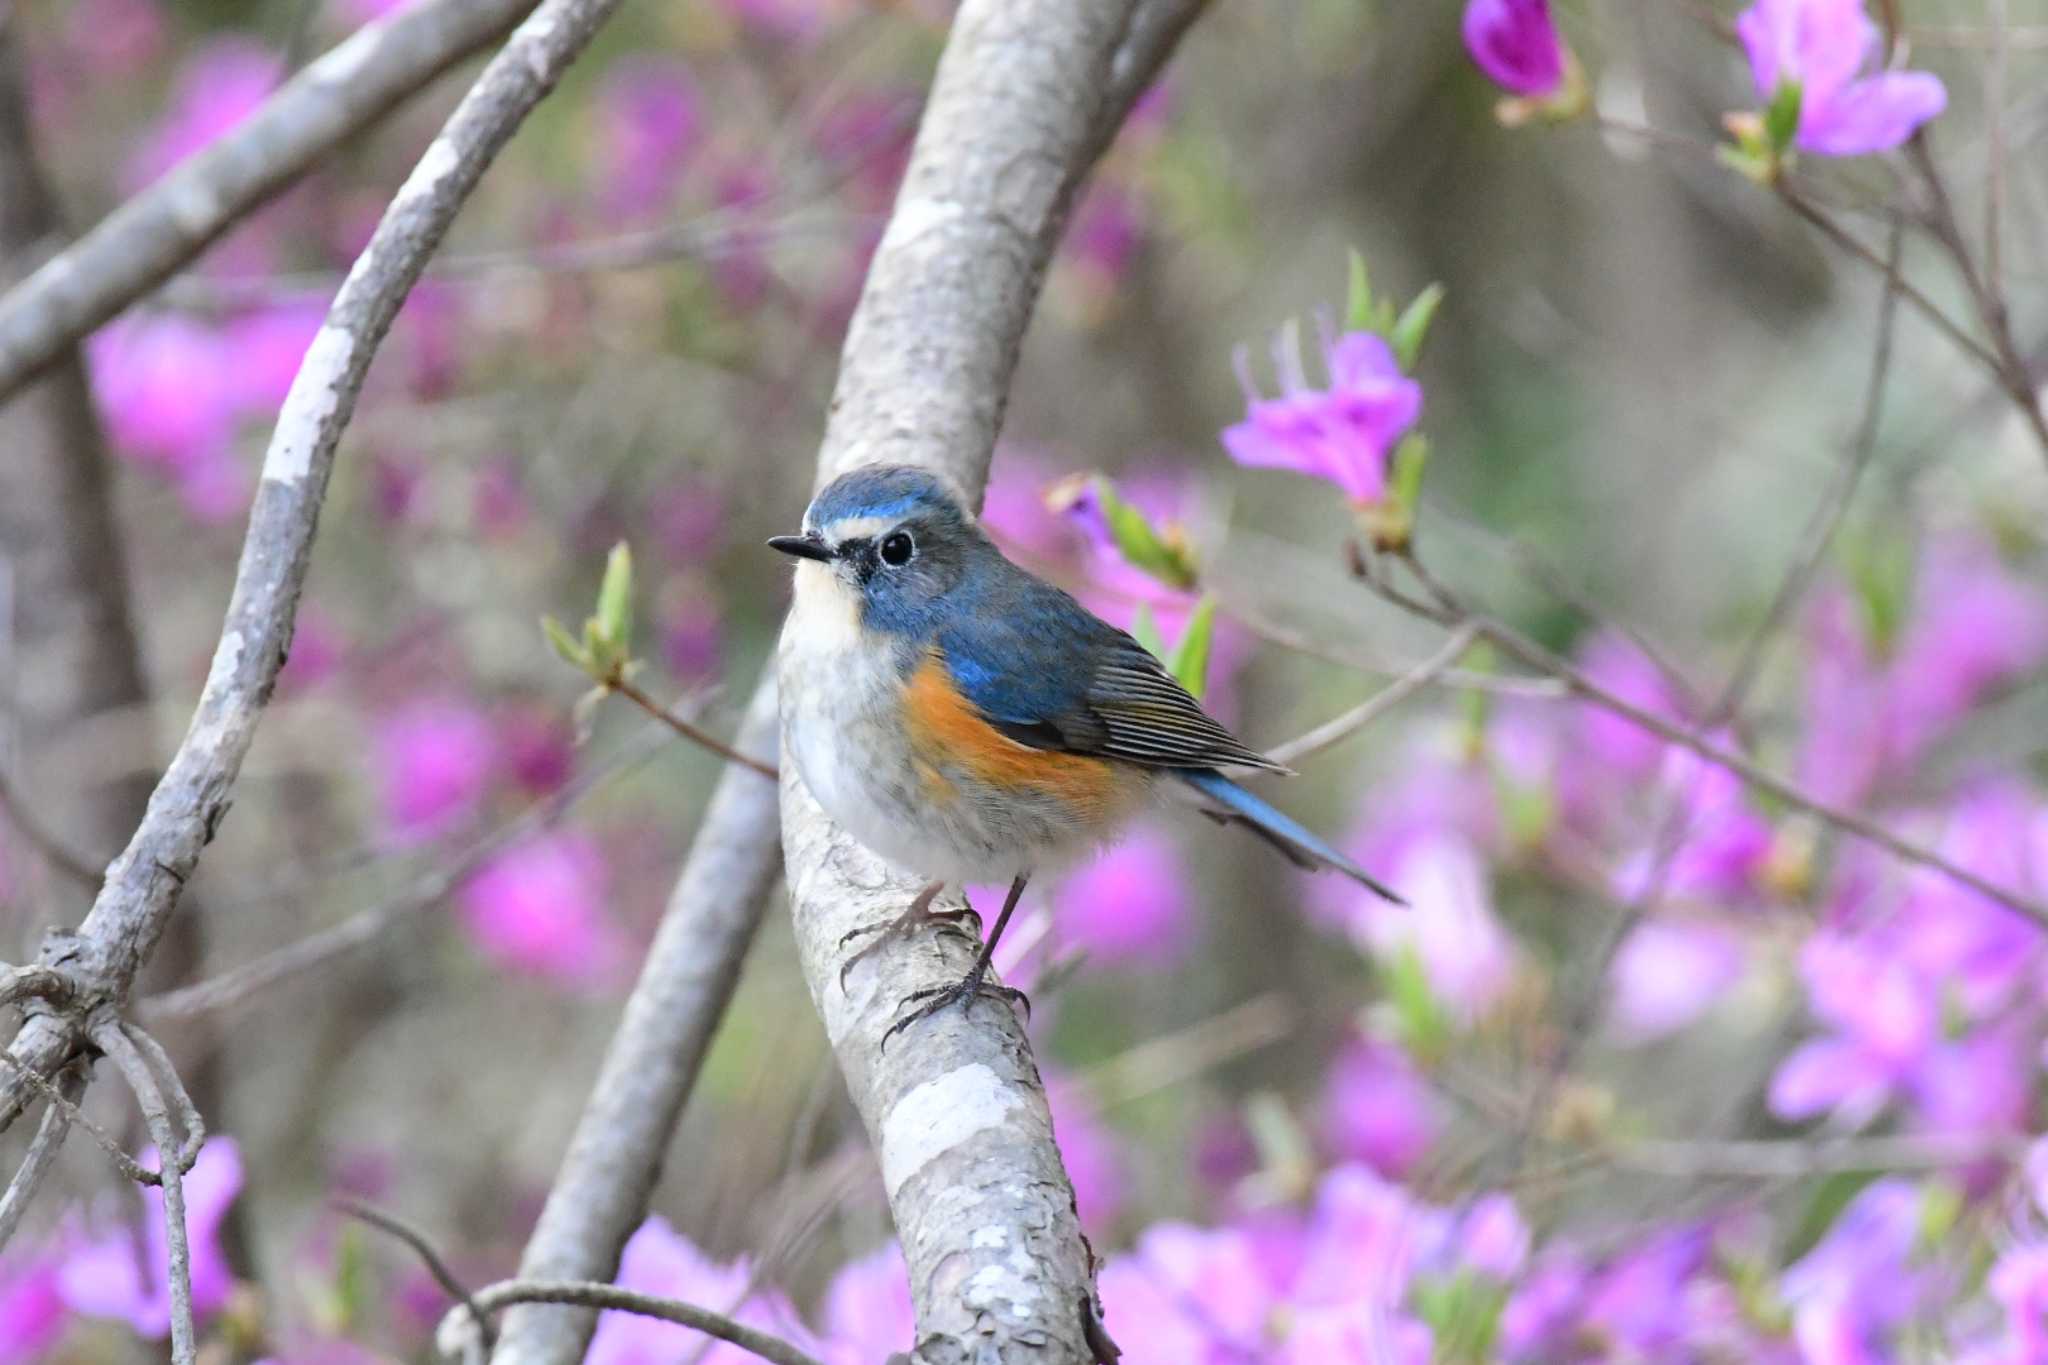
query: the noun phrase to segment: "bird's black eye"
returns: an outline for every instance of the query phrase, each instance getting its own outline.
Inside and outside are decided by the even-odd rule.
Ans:
[[[899,567],[909,562],[914,555],[915,549],[912,537],[906,532],[899,531],[889,534],[881,543],[879,549],[880,558],[886,564],[892,567]]]

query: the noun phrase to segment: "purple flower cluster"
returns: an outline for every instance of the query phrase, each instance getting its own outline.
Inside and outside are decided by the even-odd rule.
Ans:
[[[1947,92],[1938,78],[1926,72],[1879,70],[1883,45],[1878,28],[1865,12],[1865,0],[1759,0],[1735,19],[1735,30],[1747,57],[1759,100],[1768,108],[1787,100],[1797,100],[1797,119],[1790,145],[1820,156],[1859,156],[1895,149],[1946,108]],[[1473,61],[1493,81],[1521,100],[1566,103],[1562,94],[1573,76],[1574,60],[1552,21],[1548,0],[1469,0],[1463,15],[1462,35]]]

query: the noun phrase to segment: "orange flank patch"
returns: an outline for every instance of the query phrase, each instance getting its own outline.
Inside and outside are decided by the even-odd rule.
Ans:
[[[942,657],[935,652],[911,676],[904,695],[905,722],[920,774],[935,768],[926,784],[935,794],[952,795],[951,786],[942,773],[948,768],[992,788],[1030,790],[1068,800],[1084,822],[1106,821],[1115,815],[1126,786],[1111,762],[1089,756],[1042,750],[1012,740],[986,721],[954,684]]]

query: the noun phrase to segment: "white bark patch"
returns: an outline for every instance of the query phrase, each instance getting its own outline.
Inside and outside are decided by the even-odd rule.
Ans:
[[[280,421],[264,459],[262,480],[297,484],[309,475],[318,432],[340,403],[334,387],[346,372],[355,343],[355,333],[330,321],[322,326],[306,352],[284,404]]]
[[[1002,1263],[985,1266],[969,1278],[963,1289],[962,1298],[970,1306],[985,1311],[1000,1313],[1006,1310],[1013,1319],[1028,1319],[1033,1315],[1035,1302],[1042,1297],[1043,1289],[1036,1279],[1031,1259],[1019,1249]]]
[[[991,1225],[977,1229],[971,1234],[970,1246],[975,1249],[999,1249],[1007,1245],[1007,1230],[1000,1226]]]
[[[212,658],[207,679],[202,692],[202,704],[219,700],[227,693],[241,664],[245,643],[242,633],[238,630],[230,630],[223,635]]]
[[[974,1136],[1003,1124],[1020,1103],[1010,1088],[983,1062],[956,1069],[917,1086],[898,1100],[881,1124],[881,1153],[885,1183],[892,1200],[905,1182],[933,1161]]]
[[[907,245],[926,233],[964,217],[964,209],[957,201],[924,198],[905,201],[896,207],[878,249],[878,256]]]

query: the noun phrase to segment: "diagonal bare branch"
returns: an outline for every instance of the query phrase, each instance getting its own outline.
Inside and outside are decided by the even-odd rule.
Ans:
[[[223,629],[191,726],[153,793],[141,825],[111,868],[92,909],[76,932],[51,935],[42,964],[69,972],[95,1001],[119,1008],[169,922],[180,891],[227,813],[233,786],[288,650],[321,506],[339,443],[373,356],[426,261],[498,152],[616,6],[617,0],[547,0],[485,68],[398,192],[339,292],[293,383],[266,453]],[[41,1012],[28,1019],[8,1051],[12,1060],[48,1076],[78,1047],[78,1013]],[[17,1117],[29,1088],[12,1074],[0,1078],[0,1127]]]

